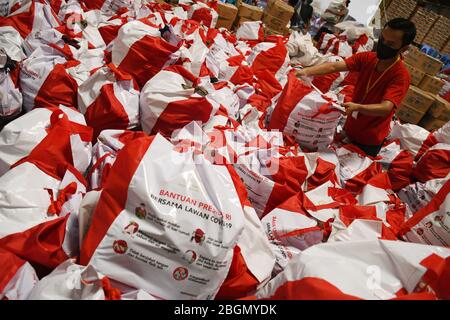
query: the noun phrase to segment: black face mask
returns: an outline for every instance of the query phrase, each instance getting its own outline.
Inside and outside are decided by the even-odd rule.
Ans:
[[[390,59],[396,56],[400,50],[401,49],[394,49],[384,44],[383,40],[380,36],[377,47],[377,58],[381,60]]]

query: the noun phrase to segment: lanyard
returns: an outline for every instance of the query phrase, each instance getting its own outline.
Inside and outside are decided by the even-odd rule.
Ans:
[[[400,60],[400,57],[397,57],[396,61],[392,64],[385,70],[383,72],[377,79],[373,84],[373,85],[369,87],[370,83],[372,80],[373,75],[376,69],[377,63],[375,65],[372,71],[368,81],[367,84],[364,96],[362,100],[365,100],[367,96],[367,95],[376,85],[379,81],[384,75],[386,73]]]

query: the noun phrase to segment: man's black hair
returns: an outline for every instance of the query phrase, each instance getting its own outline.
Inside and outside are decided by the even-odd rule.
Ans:
[[[394,18],[386,23],[384,27],[388,27],[395,30],[399,30],[403,31],[403,37],[402,46],[408,45],[412,43],[416,36],[416,27],[414,23],[406,19],[402,18]]]

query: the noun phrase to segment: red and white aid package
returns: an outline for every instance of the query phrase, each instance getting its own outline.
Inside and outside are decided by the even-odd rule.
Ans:
[[[450,180],[447,180],[440,189],[434,196],[429,203],[414,213],[410,219],[402,226],[400,233],[407,241],[439,246],[448,247],[450,244]]]
[[[321,149],[325,149],[330,145],[333,140],[336,127],[341,117],[341,113],[333,105],[332,100],[321,95],[312,88],[308,86],[296,77],[292,71],[289,75],[289,79],[272,113],[268,128],[281,130],[285,133],[293,136],[300,146],[313,150]]]
[[[188,18],[192,20],[196,21],[210,28],[214,28],[217,22],[219,16],[218,11],[214,9],[214,4],[217,8],[217,4],[214,2],[204,3],[199,1],[190,6],[188,13]]]
[[[0,28],[0,55],[5,54],[12,60],[18,62],[26,58],[26,56],[22,48],[23,43],[23,39],[17,30],[10,26],[4,26]],[[0,68],[2,68],[1,61],[0,63]]]
[[[78,88],[78,108],[84,114],[87,124],[94,129],[93,137],[94,141],[104,129],[131,129],[139,126],[139,90],[132,76],[119,71],[112,63],[98,70]]]
[[[208,122],[211,118],[218,110],[220,105],[212,99],[207,98],[210,90],[198,85],[200,79],[181,66],[172,66],[164,69],[146,83],[141,92],[140,101],[141,125],[144,131],[150,134],[160,133],[170,136],[175,129],[180,129],[186,125],[193,121],[200,121],[204,123]]]
[[[409,151],[401,149],[399,140],[395,140],[390,142],[386,145],[381,148],[379,156],[383,159],[375,160],[383,165],[383,169],[387,171],[392,188],[394,191],[398,191],[411,183],[411,176],[413,169],[413,162],[414,160],[412,155]]]
[[[4,127],[0,134],[0,176],[8,171],[12,165],[28,157],[39,158],[44,162],[57,163],[61,165],[67,164],[72,165],[78,170],[83,173],[87,170],[91,160],[91,149],[92,129],[86,126],[83,116],[77,111],[73,109],[61,106],[60,108],[38,108],[14,120]]]
[[[421,182],[425,182],[429,180],[438,178],[442,178],[448,175],[450,171],[450,144],[442,143],[438,143],[427,150],[420,158],[416,164],[413,170],[413,175],[416,180]]]
[[[261,148],[256,150],[247,152],[239,156],[237,162],[234,166],[245,185],[248,191],[248,198],[254,207],[260,218],[275,208],[289,198],[301,190],[302,183],[306,180],[307,170],[303,156],[295,157],[286,157],[279,155],[277,147],[270,147],[265,149]]]
[[[78,84],[71,73],[70,69],[80,64],[75,60],[70,60],[66,56],[56,49],[49,46],[43,46],[38,48],[25,60],[21,63],[20,76],[20,84],[23,94],[23,107],[28,111],[35,107],[49,107],[63,105],[76,107],[77,103],[77,94]]]
[[[274,269],[274,273],[279,273],[285,268],[287,264],[295,255],[309,247],[322,242],[323,238],[323,233],[316,220],[310,216],[302,206],[302,199],[300,193],[290,198],[266,215],[261,221],[276,258],[276,264]]]
[[[278,42],[260,42],[253,48],[251,54],[247,57],[247,61],[258,81],[258,87],[262,94],[270,100],[280,94],[288,79],[287,75],[290,68],[290,60],[287,48],[281,40],[276,41]]]
[[[423,143],[427,138],[430,134],[430,132],[423,128],[416,125],[406,123],[402,124],[394,120],[391,132],[388,138],[391,139],[398,139],[402,150],[407,150],[415,157],[421,148]]]
[[[404,299],[449,299],[448,283],[450,258],[450,249],[426,245],[407,243],[399,241],[373,240],[368,241],[338,242],[319,244],[309,248],[294,257],[282,272],[255,294],[257,299],[326,300],[358,300],[362,299],[373,300]]]
[[[137,1],[129,0],[82,0],[83,5],[89,10],[93,10],[97,9],[101,11],[106,13],[111,14],[121,9],[134,9],[141,4],[141,0]]]
[[[225,279],[233,257],[233,250],[244,228],[244,216],[243,207],[246,196],[245,188],[232,168],[220,165],[213,165],[202,156],[189,149],[182,153],[176,151],[174,145],[159,134],[155,136],[136,139],[127,144],[118,155],[103,189],[100,199],[93,216],[92,224],[86,236],[81,249],[81,264],[94,266],[98,271],[112,279],[138,289],[142,289],[157,297],[165,299],[212,299]]]
[[[83,195],[86,191],[86,182],[76,169],[67,165],[65,172],[61,167],[56,167],[51,171],[39,162],[24,162],[9,171],[0,178],[0,218],[3,227],[0,233],[0,246],[31,262],[44,266],[54,268],[69,257],[79,255],[78,212]]]
[[[354,54],[361,52],[365,52],[372,51],[373,47],[374,47],[374,43],[373,39],[369,37],[365,34],[362,34],[355,42],[352,47],[353,53]]]
[[[368,157],[356,147],[352,145],[346,145],[336,150],[340,166],[339,167],[339,174],[342,187],[343,186],[348,190],[354,193],[360,193],[367,184],[370,179],[376,175],[382,172],[381,164],[374,161]]]
[[[251,84],[253,81],[253,73],[245,59],[244,56],[240,55],[231,56],[218,45],[214,44],[210,48],[205,58],[208,71],[220,81],[224,80],[229,81],[235,85],[246,84],[244,83]]]
[[[0,117],[6,117],[10,116],[15,115],[21,112],[22,108],[22,100],[23,102],[22,94],[19,88],[19,68],[17,64],[13,70],[11,70],[4,68],[0,64]],[[0,60],[2,55],[0,51]]]
[[[336,39],[336,36],[333,34],[328,33],[324,32],[321,36],[317,44],[318,49],[324,53],[326,53]]]
[[[450,145],[450,121],[449,121],[440,128],[436,130],[429,134],[425,140],[424,140],[420,149],[417,153],[415,157],[415,161],[419,161],[426,151],[430,150],[429,149],[437,144],[445,144]]]
[[[250,41],[263,41],[264,39],[264,32],[263,25],[261,21],[244,21],[239,27],[236,32],[236,36],[238,40]]]
[[[345,38],[344,39],[340,39],[334,42],[330,49],[329,48],[328,53],[332,53],[338,56],[345,58],[349,57],[353,54],[353,50],[352,45],[351,47]]]
[[[25,39],[29,33],[41,30],[50,29],[59,26],[59,22],[57,17],[51,6],[44,2],[36,0],[30,0],[23,4],[16,10],[12,12],[6,17],[0,17],[0,26],[10,26],[15,28],[20,34]]]
[[[74,263],[74,260],[68,259],[57,267],[48,275],[40,280],[34,288],[29,296],[29,300],[105,300],[112,299],[116,300],[120,299],[120,291],[116,288],[111,288],[109,280],[102,275],[91,266],[81,266]]]
[[[414,213],[428,204],[434,197],[439,191],[442,187],[450,178],[450,172],[446,177],[442,178],[434,179],[429,180],[424,183],[418,182],[413,183],[405,187],[398,191],[398,195],[401,200],[406,204],[406,211],[409,218]]]
[[[174,64],[180,57],[179,47],[181,42],[176,41],[176,37],[168,38],[170,42],[165,40],[161,35],[159,27],[145,19],[128,22],[120,28],[117,38],[114,40],[112,50],[112,62],[117,66],[119,70],[132,75],[142,89],[145,84],[150,79],[166,66]],[[165,34],[172,34],[169,30]]]
[[[33,267],[27,262],[21,259],[9,251],[0,248],[0,300],[24,300],[28,299],[31,292],[34,287],[39,280]]]
[[[308,175],[307,184],[304,188],[304,191],[309,191],[314,189],[325,184],[329,184],[328,186],[336,187],[340,187],[339,170],[339,161],[337,156],[334,150],[330,149],[325,150],[320,152],[310,153],[304,153],[305,158],[309,167],[308,170]],[[317,201],[323,200],[323,193],[321,193],[317,199]],[[324,193],[328,195],[327,191]]]
[[[101,189],[105,182],[111,168],[117,156],[117,154],[125,145],[125,144],[134,139],[147,135],[143,131],[136,132],[125,130],[103,130],[97,138],[97,143],[93,146],[92,155],[92,165],[88,173],[88,177],[90,184],[90,189],[94,190]]]
[[[245,205],[244,210],[245,218],[244,229],[237,245],[234,249],[233,259],[226,279],[222,285],[215,299],[237,299],[242,298],[252,293],[258,288],[263,286],[270,280],[275,263],[275,256],[273,252],[260,220],[252,207]]]

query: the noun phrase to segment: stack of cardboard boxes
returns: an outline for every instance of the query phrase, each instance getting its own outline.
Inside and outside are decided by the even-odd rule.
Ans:
[[[280,0],[270,0],[267,2],[267,6],[264,12],[263,21],[265,28],[267,34],[271,34],[286,35],[289,31],[287,26],[291,19],[294,13],[294,8],[286,3]]]
[[[450,19],[446,17],[441,15],[436,21],[432,28],[429,31],[426,36],[423,40],[423,43],[429,45],[438,50],[445,51],[445,47],[448,42],[449,38],[450,23]]]
[[[216,28],[225,28],[229,30],[231,30],[232,27],[238,13],[238,11],[237,7],[233,5],[228,3],[218,2],[218,7],[219,17],[216,26]]]
[[[404,60],[406,66],[411,76],[411,84],[407,94],[401,105],[397,111],[397,117],[402,121],[414,124],[418,124],[428,130],[433,130],[441,126],[450,120],[450,105],[448,102],[437,95],[445,82],[436,76],[442,66],[442,62],[414,48],[409,51]]]
[[[243,22],[252,21],[263,21],[265,28],[266,34],[286,35],[289,31],[288,25],[294,13],[294,8],[283,1],[279,0],[269,0],[265,11],[261,8],[243,3],[240,1],[237,2],[237,6],[220,2],[218,3],[219,17],[217,27],[224,27],[230,30],[233,26],[236,28],[240,26]]]
[[[417,43],[422,43],[425,37],[429,32],[432,27],[439,18],[439,15],[435,12],[419,6],[416,11],[412,16],[410,20],[416,25],[416,36],[414,40]],[[441,45],[439,49],[443,46]]]
[[[243,22],[250,21],[259,21],[262,19],[263,13],[263,9],[258,7],[243,3],[239,5],[238,6],[238,17],[236,21],[236,27],[239,27]]]
[[[386,11],[386,16],[384,21],[381,22],[386,22],[389,20],[397,17],[401,17],[407,19],[411,17],[415,10],[418,3],[414,0],[394,0],[396,1],[392,1]]]

